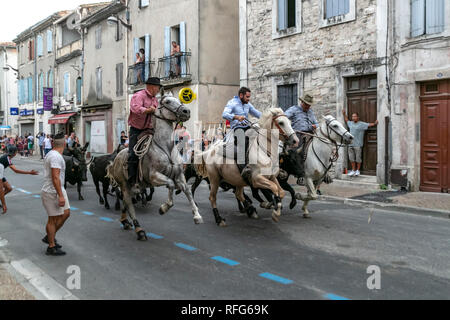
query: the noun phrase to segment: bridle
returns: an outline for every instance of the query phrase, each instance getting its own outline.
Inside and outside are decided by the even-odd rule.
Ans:
[[[155,112],[154,116],[159,119],[161,120],[168,121],[175,121],[179,122],[181,121],[179,113],[180,110],[183,106],[183,104],[180,104],[175,111],[172,110],[162,103],[163,102],[165,98],[163,98],[159,104],[159,106],[156,111],[160,111],[159,113],[161,114],[161,110],[164,109],[168,110],[170,112],[176,116],[176,118],[175,120],[171,119],[168,119],[158,115]]]
[[[348,130],[344,130],[346,131],[342,134],[341,134],[338,132],[331,126],[333,122],[339,122],[335,119],[332,120],[326,119],[327,130],[327,134],[325,135],[324,131],[323,133],[322,126],[320,129],[321,133],[328,138],[328,140],[332,141],[338,150],[343,146],[344,146],[344,136],[348,133],[350,134]],[[331,139],[331,132],[333,132],[337,135],[340,136],[341,140],[340,144],[338,146],[337,142]]]
[[[282,115],[274,116],[272,119],[272,130],[274,124],[278,129],[283,137],[287,140],[289,140],[294,134],[295,136],[295,132],[293,133],[289,136],[286,133],[281,127],[276,120],[282,117],[284,117],[289,121],[287,116],[283,114]]]

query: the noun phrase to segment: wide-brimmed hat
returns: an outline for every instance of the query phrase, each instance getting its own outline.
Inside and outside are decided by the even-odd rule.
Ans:
[[[299,100],[309,105],[312,105],[314,101],[313,97],[311,95],[307,94],[303,95],[305,96],[299,98]]]
[[[159,78],[155,77],[150,77],[146,82],[147,85],[156,85],[161,87],[161,82]]]

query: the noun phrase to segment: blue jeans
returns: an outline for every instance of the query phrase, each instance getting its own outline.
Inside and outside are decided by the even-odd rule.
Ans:
[[[53,149],[45,149],[44,154],[45,152],[45,156]]]

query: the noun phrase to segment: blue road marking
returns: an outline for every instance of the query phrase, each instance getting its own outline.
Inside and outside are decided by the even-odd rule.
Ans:
[[[74,211],[78,211],[80,209],[73,207],[71,207],[70,210]]]
[[[37,199],[40,199],[42,197],[39,195],[34,195],[33,197]]]
[[[114,222],[114,220],[109,218],[103,217],[101,217],[100,220],[107,222]]]
[[[331,300],[344,301],[350,300],[350,299],[343,297],[332,294],[327,294],[323,296],[325,297],[324,298]]]
[[[19,189],[21,188],[17,189],[17,191],[21,192],[28,195],[31,195],[32,193],[27,191],[23,189]]]
[[[219,262],[226,264],[230,266],[235,266],[240,265],[240,263],[223,257],[217,256],[218,257],[214,257],[210,258],[212,259]]]
[[[81,213],[83,213],[83,214],[88,216],[92,216],[95,214],[90,212],[85,211]]]
[[[184,249],[188,251],[194,251],[198,249],[191,246],[181,243],[175,243],[176,246],[180,248]]]
[[[276,275],[269,273],[263,273],[258,276],[277,282],[278,282],[282,284],[288,285],[293,283],[293,281]]]
[[[159,240],[164,239],[164,237],[162,236],[151,233],[147,233],[147,236],[154,239]]]

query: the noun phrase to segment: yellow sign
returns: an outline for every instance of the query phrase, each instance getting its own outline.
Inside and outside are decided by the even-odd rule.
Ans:
[[[195,93],[194,93],[192,89],[188,88],[183,88],[185,89],[180,90],[179,97],[180,101],[184,104],[189,104],[191,103],[197,98]]]

